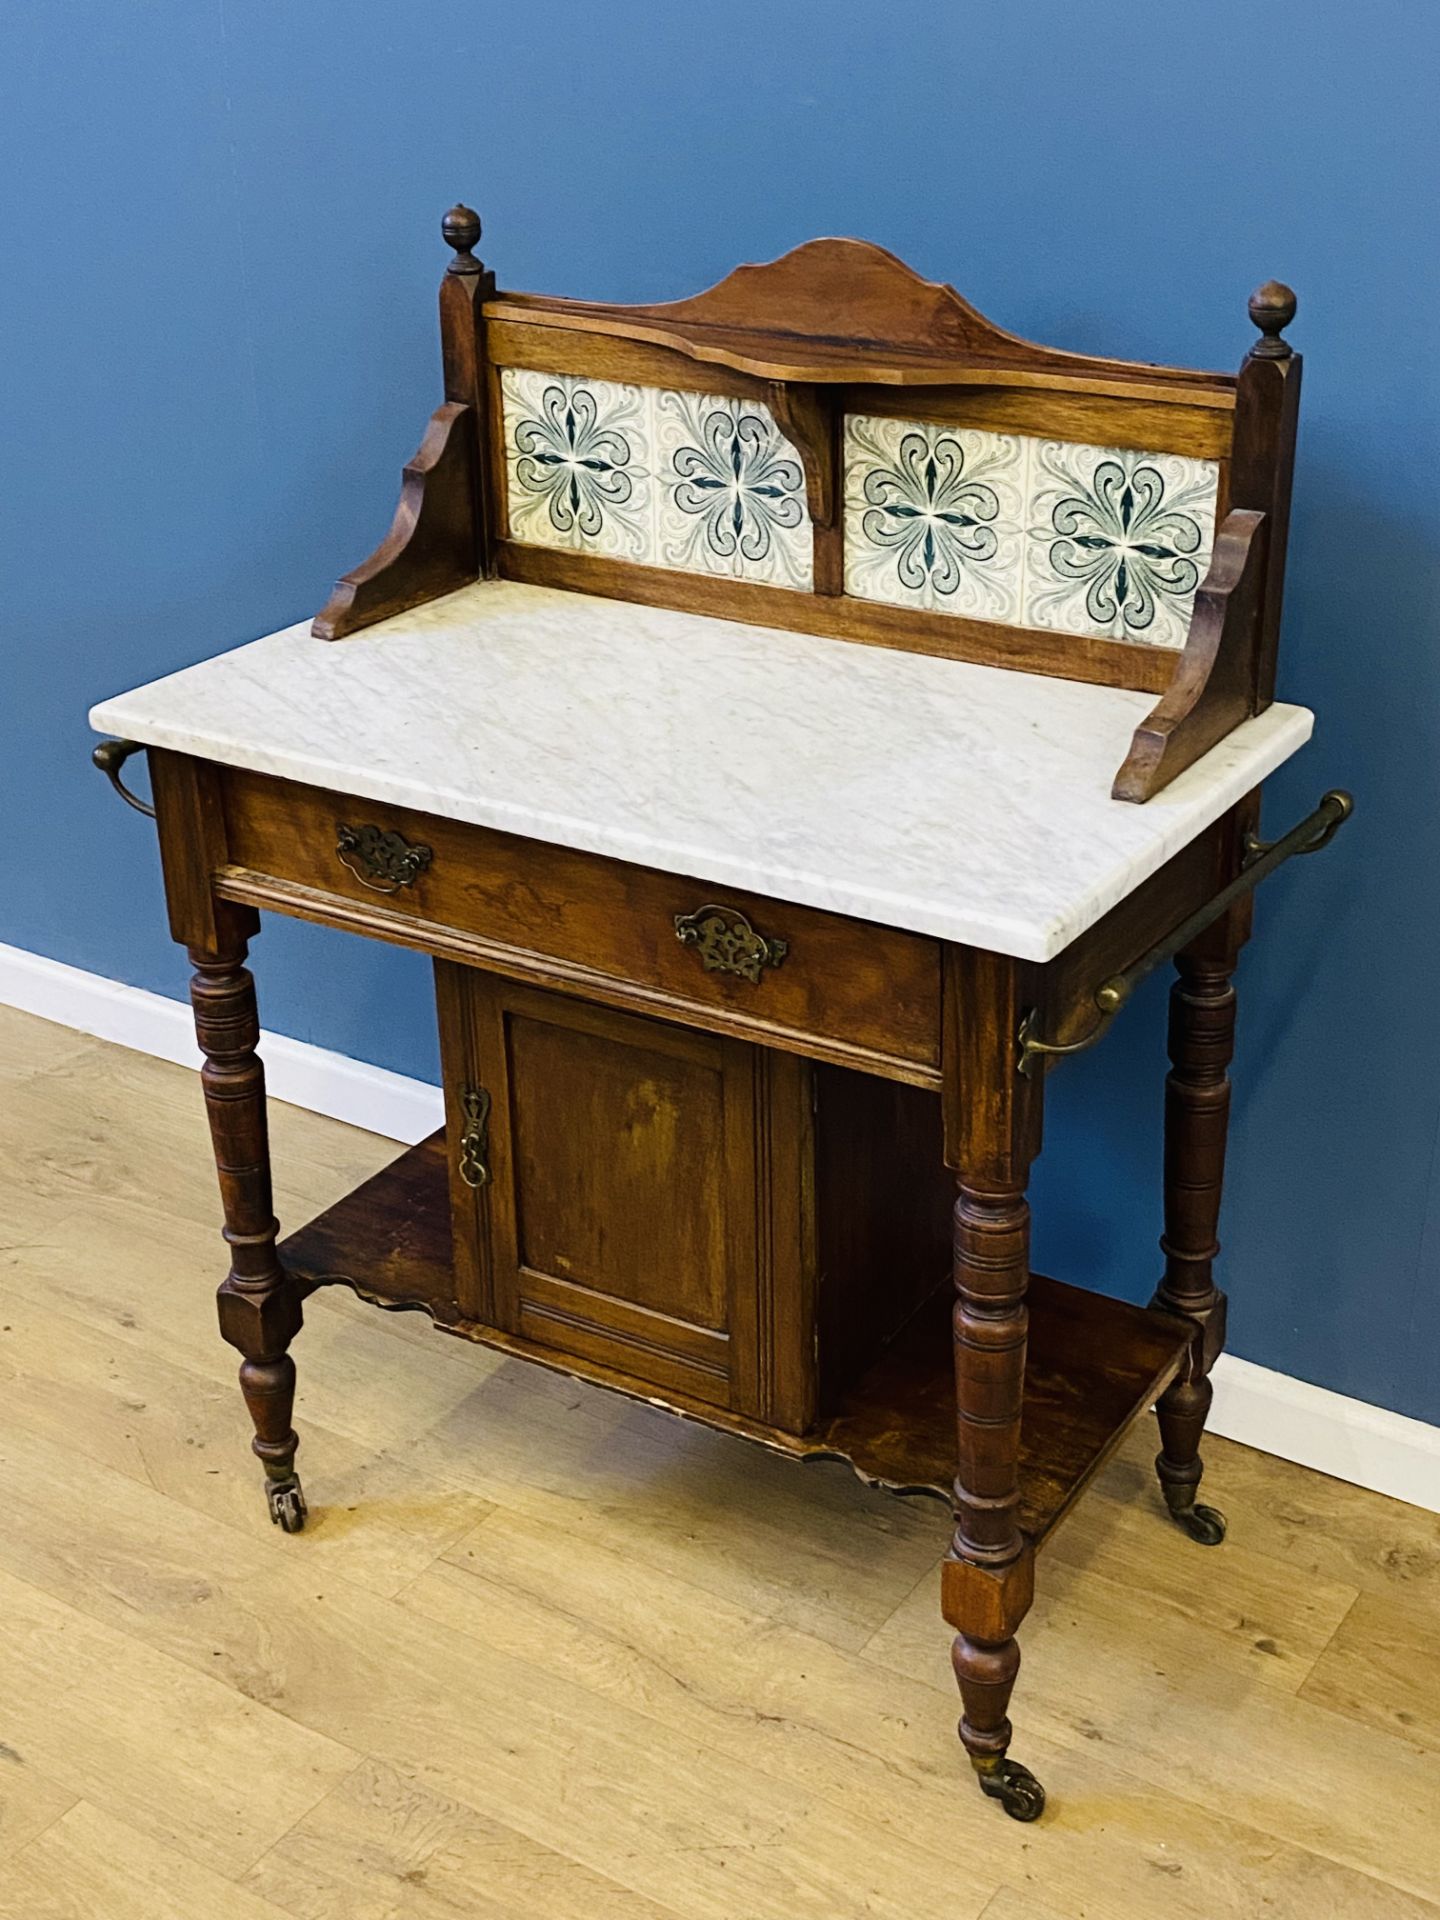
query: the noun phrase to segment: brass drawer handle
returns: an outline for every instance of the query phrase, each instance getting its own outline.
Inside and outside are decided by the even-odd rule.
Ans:
[[[356,827],[341,823],[337,827],[336,853],[344,866],[365,886],[384,893],[395,893],[412,884],[433,861],[433,851],[428,845],[407,843],[401,835],[372,824]]]
[[[764,967],[779,967],[789,951],[788,941],[761,935],[739,910],[711,903],[673,919],[680,944],[696,947],[705,970],[731,974],[759,984]]]
[[[488,1162],[488,1122],[491,1106],[491,1096],[485,1088],[467,1084],[460,1093],[464,1124],[459,1143],[458,1169],[461,1179],[473,1190],[487,1185],[491,1177]]]

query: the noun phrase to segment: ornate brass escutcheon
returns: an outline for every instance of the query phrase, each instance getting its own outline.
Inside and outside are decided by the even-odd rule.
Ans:
[[[336,852],[342,863],[363,884],[377,891],[394,893],[412,884],[432,862],[433,852],[429,845],[407,843],[401,835],[372,824],[356,827],[341,823],[337,827]]]
[[[459,1141],[458,1170],[461,1178],[470,1188],[478,1189],[486,1185],[491,1177],[488,1162],[488,1122],[492,1098],[486,1089],[472,1084],[461,1089],[461,1104],[465,1122]]]
[[[760,934],[739,910],[712,903],[687,914],[677,914],[673,922],[680,943],[696,947],[705,970],[732,974],[758,984],[765,967],[779,967],[788,953],[788,942],[779,938],[768,938]]]

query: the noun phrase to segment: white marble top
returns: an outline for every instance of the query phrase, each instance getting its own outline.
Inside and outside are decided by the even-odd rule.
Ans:
[[[90,722],[103,732],[817,907],[1038,960],[1051,958],[1303,744],[1313,728],[1309,711],[1278,704],[1243,725],[1146,805],[1113,802],[1109,787],[1152,696],[519,584],[494,582],[469,587],[339,642],[320,642],[302,623],[95,706]]]

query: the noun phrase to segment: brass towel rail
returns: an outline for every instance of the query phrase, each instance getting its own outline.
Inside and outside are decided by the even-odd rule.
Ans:
[[[103,772],[126,804],[150,818],[155,818],[155,808],[125,786],[119,776],[125,763],[134,753],[144,750],[139,742],[109,738],[99,743],[92,751],[92,763]]]
[[[1327,791],[1314,811],[1278,840],[1266,844],[1252,836],[1247,840],[1244,861],[1236,877],[1181,923],[1165,939],[1124,970],[1103,980],[1092,995],[1097,1015],[1094,1025],[1076,1040],[1065,1043],[1045,1040],[1037,1034],[1038,1009],[1028,1010],[1018,1031],[1018,1072],[1028,1077],[1047,1068],[1052,1059],[1088,1050],[1100,1040],[1139,984],[1157,967],[1176,955],[1232,905],[1293,856],[1317,852],[1328,844],[1353,811],[1353,797],[1344,790]]]

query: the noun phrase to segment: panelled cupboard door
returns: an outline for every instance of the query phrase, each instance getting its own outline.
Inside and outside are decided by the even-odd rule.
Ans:
[[[803,1431],[815,1409],[810,1069],[792,1056],[533,989],[448,962],[436,962],[461,1314],[661,1389]]]

